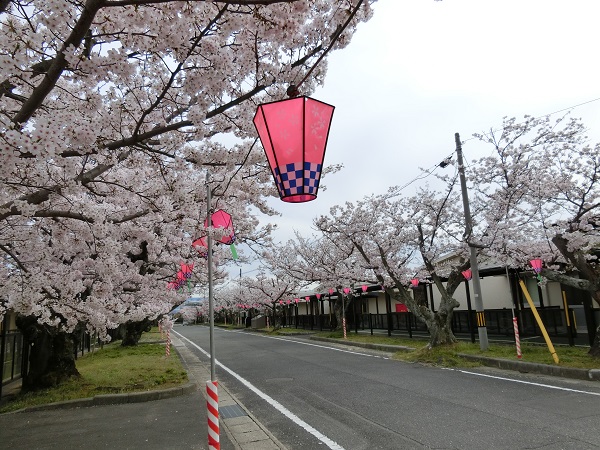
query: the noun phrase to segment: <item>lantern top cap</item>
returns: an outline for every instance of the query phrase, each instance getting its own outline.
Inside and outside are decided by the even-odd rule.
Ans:
[[[287,89],[286,93],[288,96],[289,97],[296,97],[300,95],[300,93],[297,86],[293,84],[291,84]]]

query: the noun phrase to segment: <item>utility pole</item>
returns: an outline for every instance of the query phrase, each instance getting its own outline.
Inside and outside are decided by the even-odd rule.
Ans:
[[[210,174],[207,170],[206,177],[207,199],[207,220],[208,224],[207,235],[207,242],[208,286],[209,308],[210,338],[210,379],[206,383],[207,414],[208,430],[208,449],[220,449],[220,441],[219,418],[218,383],[216,379],[215,368],[214,316],[213,276],[212,239],[212,223]]]
[[[469,243],[470,253],[470,263],[471,267],[478,331],[480,345],[480,349],[484,351],[488,349],[488,339],[480,281],[477,257],[477,249]],[[472,231],[473,229],[466,182],[464,171],[464,167],[461,143],[459,133],[455,133],[455,138],[458,167],[463,203],[465,220],[465,237],[469,242],[472,237]]]
[[[207,216],[208,220],[207,239],[207,245],[208,285],[209,307],[209,326],[210,346],[210,363],[211,381],[216,382],[215,369],[215,356],[214,333],[214,307],[213,284],[212,276],[213,278],[212,237],[212,223],[211,198],[210,177],[208,170],[206,174],[207,198]]]

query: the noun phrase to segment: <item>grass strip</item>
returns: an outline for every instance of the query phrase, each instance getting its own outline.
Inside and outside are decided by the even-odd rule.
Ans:
[[[474,343],[462,341],[452,345],[436,347],[432,349],[426,349],[428,339],[414,338],[394,337],[348,333],[346,341],[390,345],[398,345],[416,348],[415,352],[399,352],[394,355],[394,359],[450,367],[473,367],[480,364],[474,362],[466,361],[457,354],[462,353],[513,360],[518,360],[514,344],[490,344],[487,351],[481,351],[478,343]],[[600,360],[589,355],[587,347],[556,346],[556,350],[560,360],[558,366],[588,369],[600,369]],[[535,363],[556,365],[546,346],[537,344],[521,343],[522,359],[520,360]],[[330,338],[343,339],[342,332],[320,332],[313,335]]]
[[[136,346],[128,347],[122,347],[118,341],[107,345],[93,353],[89,353],[77,359],[76,365],[81,377],[71,379],[56,387],[17,395],[14,400],[0,407],[0,413],[12,411],[31,406],[75,399],[93,397],[97,395],[146,391],[180,386],[188,381],[187,373],[183,367],[178,356],[172,350],[170,358],[165,356],[165,344],[140,343]],[[160,334],[156,336],[148,336],[147,340],[160,339]]]

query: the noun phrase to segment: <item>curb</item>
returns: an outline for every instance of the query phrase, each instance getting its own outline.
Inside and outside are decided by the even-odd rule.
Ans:
[[[516,371],[523,373],[533,373],[574,379],[600,381],[600,369],[588,369],[565,367],[544,364],[493,358],[482,356],[458,353],[458,357],[472,361],[479,362],[486,366],[495,367],[502,369]]]
[[[365,343],[349,341],[346,341],[339,339],[313,336],[309,339],[318,341],[335,343],[357,347],[375,350],[379,350],[389,352],[397,352],[399,351],[410,352],[415,350],[415,348],[403,346],[382,344]]]
[[[600,381],[600,369],[589,369],[575,368],[511,360],[459,353],[457,356],[467,360],[478,362],[489,367],[494,367],[505,370],[517,371],[523,373],[533,373],[573,379],[585,380]],[[351,346],[392,352],[403,351],[413,351],[416,349],[409,347],[380,344],[361,343],[332,338],[325,338],[313,336],[309,339],[319,341],[335,343]]]
[[[176,397],[194,392],[197,388],[196,383],[190,383],[177,387],[152,391],[134,392],[119,394],[107,394],[99,395],[89,398],[76,399],[33,406],[10,412],[15,413],[51,410],[95,406],[113,405],[118,404],[135,403],[151,401]]]

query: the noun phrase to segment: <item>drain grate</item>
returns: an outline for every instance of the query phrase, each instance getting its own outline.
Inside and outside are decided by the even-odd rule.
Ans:
[[[219,416],[224,419],[226,419],[238,417],[247,416],[247,413],[237,404],[233,405],[219,407]]]

